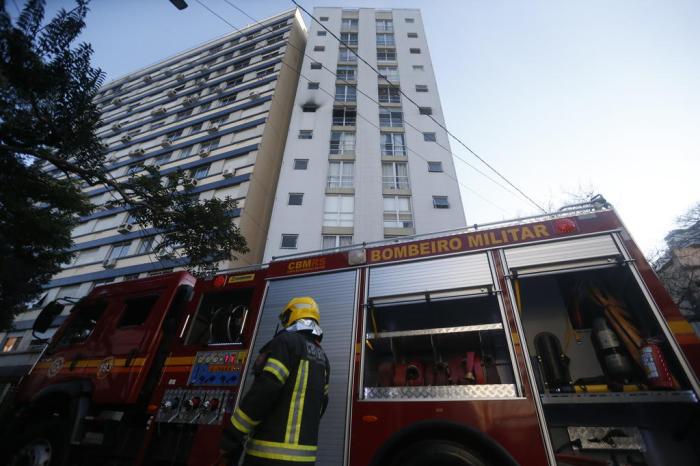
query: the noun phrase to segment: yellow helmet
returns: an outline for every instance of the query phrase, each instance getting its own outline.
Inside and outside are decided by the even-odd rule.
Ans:
[[[320,324],[320,314],[318,306],[314,299],[310,297],[296,297],[291,299],[280,314],[279,317],[281,323],[285,328],[291,325],[299,319],[310,318]]]

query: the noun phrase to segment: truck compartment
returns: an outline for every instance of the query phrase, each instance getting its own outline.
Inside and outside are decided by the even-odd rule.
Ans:
[[[700,464],[697,442],[700,436],[696,395],[679,359],[628,265],[621,264],[597,269],[567,271],[520,277],[513,280],[513,286],[547,424],[558,464],[572,464],[572,457],[587,457],[619,464],[659,466]]]
[[[433,399],[440,398],[490,397],[496,394],[500,397],[515,396],[515,389],[512,363],[498,301],[494,294],[479,294],[468,296],[438,297],[440,292],[419,301],[373,303],[367,308],[364,358],[364,399],[421,398]]]

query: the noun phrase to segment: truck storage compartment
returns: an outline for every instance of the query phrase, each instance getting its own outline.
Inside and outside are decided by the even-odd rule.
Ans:
[[[682,363],[630,269],[634,265],[609,260],[608,265],[554,267],[514,275],[513,287],[550,435],[558,464],[577,464],[574,457],[588,457],[616,464],[653,465],[700,465],[698,446],[700,433],[697,398]]]
[[[516,397],[511,358],[497,298],[494,294],[477,290],[477,294],[468,294],[464,291],[449,293],[436,291],[425,295],[420,299],[411,296],[410,301],[378,300],[369,305],[366,314],[364,360],[363,395],[365,399],[448,399]]]

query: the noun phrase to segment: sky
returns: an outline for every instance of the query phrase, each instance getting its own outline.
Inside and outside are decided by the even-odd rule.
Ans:
[[[662,244],[664,235],[675,227],[674,219],[700,200],[700,22],[700,3],[696,0],[668,0],[490,1],[454,0],[411,1],[355,0],[351,2],[299,0],[303,7],[326,6],[386,8],[420,8],[448,129],[541,206],[557,208],[573,194],[590,191],[601,193],[613,204],[641,248],[648,253]],[[240,28],[253,22],[222,0],[187,0],[189,7],[180,12],[166,0],[93,0],[82,40],[93,44],[93,61],[111,80],[232,31],[228,25],[201,6],[200,1]],[[483,223],[538,213],[533,205],[482,176],[459,159],[463,159],[483,171],[489,171],[458,142],[451,143],[468,224]],[[289,0],[227,0],[260,20],[293,7]],[[74,6],[69,0],[48,0],[47,13]],[[5,6],[11,10],[23,0],[9,0]]]

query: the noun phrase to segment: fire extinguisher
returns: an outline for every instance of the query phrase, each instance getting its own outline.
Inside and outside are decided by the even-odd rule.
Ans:
[[[599,357],[605,373],[611,378],[616,381],[624,383],[629,381],[633,376],[634,370],[629,358],[625,352],[616,333],[609,327],[605,318],[600,317],[593,319],[593,334],[599,347]]]
[[[645,342],[641,349],[641,362],[646,375],[647,380],[650,387],[661,389],[676,389],[678,385],[669,369],[661,348],[656,340],[650,339]]]

